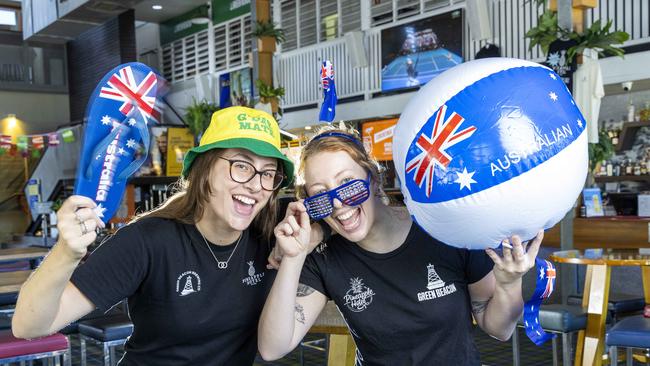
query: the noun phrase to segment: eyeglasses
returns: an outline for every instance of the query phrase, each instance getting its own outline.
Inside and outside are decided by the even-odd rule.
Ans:
[[[238,183],[246,183],[252,180],[255,176],[259,174],[262,189],[269,191],[273,191],[280,187],[285,176],[281,170],[273,169],[258,171],[250,162],[239,160],[232,160],[222,157],[218,157],[229,162],[230,164],[230,176],[232,180]]]
[[[322,219],[332,214],[334,209],[332,200],[337,199],[347,206],[356,206],[361,204],[367,200],[370,195],[369,183],[370,177],[366,180],[358,179],[350,181],[329,191],[309,197],[304,200],[304,204],[310,217],[315,220]]]

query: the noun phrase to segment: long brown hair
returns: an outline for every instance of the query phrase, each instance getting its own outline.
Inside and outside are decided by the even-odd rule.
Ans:
[[[138,215],[132,222],[147,217],[155,217],[175,220],[185,224],[194,225],[203,215],[212,193],[212,188],[210,180],[210,174],[216,162],[220,157],[223,150],[219,149],[213,149],[198,155],[193,162],[186,178],[181,178],[174,185],[174,194],[158,207],[150,211]],[[278,188],[272,194],[268,202],[256,216],[253,221],[252,226],[264,239],[270,242],[277,219],[277,206],[276,197],[278,193]]]
[[[389,204],[388,197],[383,190],[383,169],[378,162],[367,153],[363,147],[357,131],[355,129],[347,128],[343,129],[330,126],[325,126],[319,130],[317,134],[309,141],[302,151],[300,162],[299,173],[304,183],[304,171],[308,158],[320,152],[329,152],[344,151],[357,163],[369,173],[377,188],[376,195],[380,197],[385,204]],[[296,187],[296,194],[298,198],[305,198],[307,195],[304,185]],[[318,137],[325,133],[336,133],[348,136],[349,138],[333,135],[332,136]]]

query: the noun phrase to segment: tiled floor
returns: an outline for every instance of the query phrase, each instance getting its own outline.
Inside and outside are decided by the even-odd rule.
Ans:
[[[512,342],[501,342],[490,337],[476,327],[474,335],[481,356],[482,364],[490,366],[513,365]],[[526,336],[522,328],[518,328],[520,344],[520,366],[547,366],[552,365],[552,345],[551,340],[540,346],[534,345]],[[272,362],[265,362],[258,358],[254,366],[269,366],[274,365],[281,366],[290,365],[294,366],[301,365],[313,366],[326,365],[326,353],[308,348],[296,350],[280,360]],[[95,346],[89,344],[88,351],[88,366],[102,366],[101,350]],[[73,366],[80,366],[79,340],[77,336],[71,336],[73,352],[72,362]],[[307,341],[323,338],[318,335],[308,335]],[[561,349],[558,348],[560,364],[562,364]],[[558,344],[561,348],[561,338],[558,339]],[[121,355],[122,351],[118,350],[117,355]],[[636,361],[634,365],[642,365]],[[575,347],[575,336],[573,342]]]
[[[510,341],[506,342],[501,342],[488,336],[480,330],[476,328],[475,335],[475,339],[480,352],[483,364],[493,366],[512,365],[512,344]],[[550,341],[543,345],[538,347],[528,340],[523,332],[523,330],[519,329],[521,356],[521,366],[546,366],[552,364],[552,349]],[[284,358],[280,360],[272,362],[265,362],[258,358],[255,364],[256,366],[285,365],[301,365],[301,356],[303,361],[302,365],[326,365],[326,360],[325,353],[307,348],[303,348],[302,351],[298,349],[288,355]],[[89,344],[88,351],[88,366],[101,365],[101,350]],[[73,365],[80,365],[80,359],[78,337],[72,336],[73,352]],[[307,340],[313,340],[321,338],[317,335],[309,335]],[[121,355],[120,350],[116,354]]]

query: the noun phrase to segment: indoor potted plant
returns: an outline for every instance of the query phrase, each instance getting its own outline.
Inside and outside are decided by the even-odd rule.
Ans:
[[[601,129],[599,132],[599,136],[598,143],[588,143],[589,163],[588,186],[592,186],[594,183],[594,177],[600,169],[602,162],[611,158],[614,154],[614,145],[613,145],[610,137],[605,129]]]
[[[258,40],[258,52],[267,52],[271,53],[275,52],[276,48],[276,43],[281,43],[285,41],[285,36],[284,31],[280,28],[276,28],[276,24],[271,21],[261,21],[257,20],[255,26],[251,33],[254,38],[255,36]]]
[[[625,51],[618,46],[629,39],[629,34],[623,31],[610,31],[612,21],[610,20],[603,26],[599,19],[582,33],[565,30],[558,26],[557,13],[549,10],[544,12],[539,18],[537,26],[528,30],[525,37],[530,39],[529,50],[539,45],[545,55],[548,54],[550,44],[556,40],[561,39],[572,39],[576,44],[567,50],[567,55],[570,60],[577,55],[580,55],[587,47],[596,50],[602,57],[605,53],[622,57]]]
[[[206,100],[205,99],[197,102],[194,98],[192,102],[186,109],[185,116],[185,122],[192,133],[195,137],[197,144],[203,133],[209,124],[213,113],[220,109],[217,105]]]
[[[281,87],[274,88],[274,87],[263,82],[262,80],[258,79],[256,82],[256,86],[258,90],[261,102],[265,104],[270,102],[272,113],[278,113],[279,108],[278,107],[279,99],[283,97],[285,93],[285,88]]]

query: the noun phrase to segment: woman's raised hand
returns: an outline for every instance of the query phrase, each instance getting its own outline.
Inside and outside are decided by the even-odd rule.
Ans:
[[[59,233],[59,242],[65,246],[73,259],[81,259],[86,255],[88,246],[94,242],[97,236],[96,228],[104,228],[105,224],[97,215],[95,211],[96,205],[94,201],[87,197],[75,195],[68,198],[63,204],[57,213],[57,226]]]
[[[521,279],[535,264],[535,260],[544,236],[544,231],[540,230],[534,239],[527,243],[522,243],[521,238],[515,235],[510,238],[503,241],[502,257],[493,249],[487,249],[486,253],[491,257],[495,264],[493,271],[498,284],[507,285],[514,283]]]
[[[292,202],[288,205],[285,217],[274,229],[274,233],[276,237],[276,244],[283,256],[290,257],[295,257],[299,255],[306,255],[310,249],[310,240],[311,230],[309,218],[304,205],[301,200],[296,202]]]

